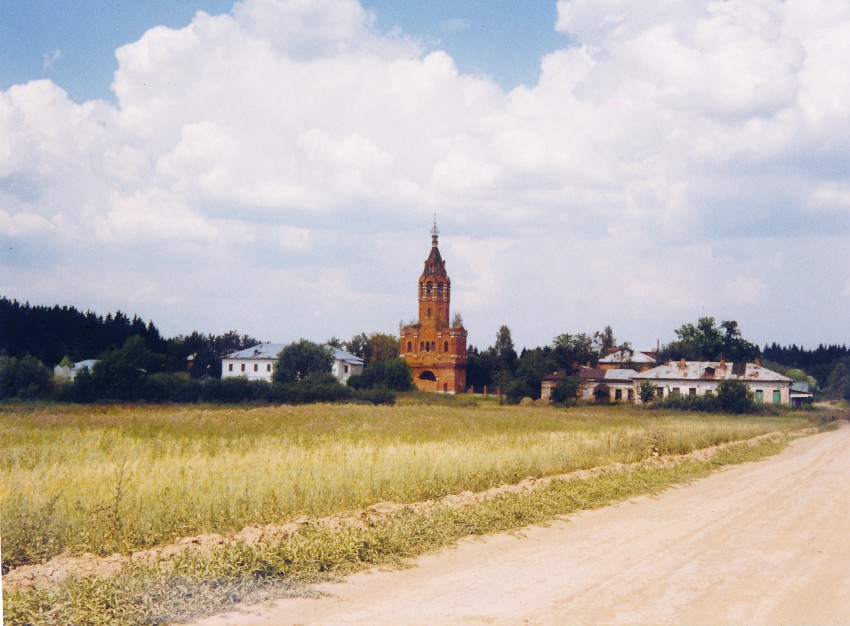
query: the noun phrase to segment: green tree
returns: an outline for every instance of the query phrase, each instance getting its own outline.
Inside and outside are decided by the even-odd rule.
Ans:
[[[656,384],[648,380],[642,380],[638,386],[638,395],[640,398],[642,403],[646,404],[652,402],[656,395],[657,389]]]
[[[721,411],[729,413],[745,413],[755,411],[754,395],[747,385],[742,381],[734,379],[724,379],[718,384],[717,391],[717,398]]]
[[[165,361],[165,356],[153,352],[146,347],[144,339],[140,336],[133,336],[126,340],[121,348],[110,350],[101,355],[92,372],[91,382],[97,396],[104,399],[112,399],[123,400],[134,399],[139,395],[140,381],[148,374],[156,373],[164,369]]]
[[[367,362],[370,360],[371,352],[369,337],[364,333],[360,333],[360,334],[353,336],[351,340],[346,343],[344,349],[351,354],[360,358]]]
[[[381,333],[372,333],[369,338],[369,355],[368,364],[372,364],[383,363],[398,358],[400,353],[399,339],[398,336]]]
[[[317,344],[306,339],[302,339],[284,347],[278,356],[273,375],[273,381],[279,383],[292,383],[301,382],[312,376],[329,373],[333,364],[333,357],[329,346]]]
[[[552,348],[560,368],[570,368],[573,362],[582,365],[588,362],[595,364],[598,359],[598,353],[597,349],[594,345],[594,339],[585,333],[581,333],[574,335],[565,333],[557,336],[553,341]]]
[[[53,374],[41,361],[30,355],[26,355],[20,358],[5,356],[0,356],[0,398],[16,398],[27,399],[48,397],[53,389]]]
[[[560,380],[553,389],[551,395],[552,402],[559,404],[563,404],[573,402],[577,400],[578,395],[581,384],[579,375],[573,375]]]
[[[836,400],[843,399],[850,399],[850,370],[842,361],[837,364],[830,373],[823,391],[823,396],[828,399],[832,399]]]
[[[594,346],[599,356],[600,357],[606,357],[611,349],[617,346],[616,340],[611,326],[605,326],[602,331],[596,331],[593,336]]]
[[[398,356],[379,363],[374,363],[365,368],[362,374],[353,376],[348,379],[348,385],[355,389],[369,389],[380,387],[395,391],[409,391],[413,385],[411,372],[406,362]]]
[[[744,339],[736,321],[723,321],[718,328],[713,317],[706,316],[699,319],[696,325],[686,324],[675,331],[678,339],[665,346],[658,356],[660,362],[667,359],[677,360],[682,358],[697,361],[718,361],[721,357],[734,362],[747,362],[759,357],[760,351],[756,345]]]

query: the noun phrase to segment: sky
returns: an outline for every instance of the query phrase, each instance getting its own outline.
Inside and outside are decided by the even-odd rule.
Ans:
[[[747,340],[807,346],[850,342],[850,5],[843,0],[660,0],[654,4],[620,0],[434,0],[418,3],[376,0],[150,0],[140,4],[98,0],[0,0],[0,295],[34,304],[71,306],[104,313],[119,310],[155,323],[164,336],[235,331],[267,341],[346,339],[361,332],[394,332],[417,315],[416,284],[428,253],[434,216],[452,285],[452,313],[461,312],[472,344],[486,349],[506,323],[518,348],[548,345],[558,335],[612,328],[617,339],[643,349],[675,340],[674,330],[703,316],[737,320]]]

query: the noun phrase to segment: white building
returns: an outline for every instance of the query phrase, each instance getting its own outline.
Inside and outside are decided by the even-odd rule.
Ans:
[[[279,354],[287,344],[276,343],[262,343],[227,355],[222,361],[222,378],[243,377],[253,380],[260,380],[271,381],[275,364]],[[333,356],[333,362],[331,372],[340,382],[345,383],[350,376],[363,373],[364,361],[360,358],[332,346],[328,346]]]
[[[761,366],[758,360],[754,363],[728,363],[724,360],[718,361],[682,361],[668,363],[631,376],[636,389],[635,398],[640,399],[637,387],[642,381],[647,380],[655,384],[657,397],[664,397],[676,393],[684,395],[703,395],[707,393],[715,393],[719,383],[726,379],[739,380],[747,384],[754,395],[756,402],[789,405],[791,385],[794,381],[790,378]]]
[[[65,378],[71,381],[75,380],[76,376],[83,371],[87,371],[92,372],[94,368],[95,364],[99,362],[97,359],[86,359],[72,364],[71,366],[58,365],[54,367],[54,375],[61,378]]]

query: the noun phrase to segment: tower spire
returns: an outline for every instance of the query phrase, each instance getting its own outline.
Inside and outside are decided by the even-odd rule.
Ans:
[[[437,247],[438,243],[438,239],[439,231],[436,224],[436,211],[434,214],[434,221],[433,226],[431,230],[432,240],[432,247]]]

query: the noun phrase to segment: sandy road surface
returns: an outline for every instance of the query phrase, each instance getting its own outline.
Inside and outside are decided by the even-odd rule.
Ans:
[[[302,624],[572,624],[604,623],[749,624],[850,624],[850,425],[839,430],[798,440],[782,453],[763,462],[741,465],[651,498],[643,497],[612,507],[574,515],[547,528],[531,528],[518,535],[496,535],[483,540],[465,540],[459,546],[420,558],[409,570],[364,572],[319,588],[330,595],[320,599],[289,599],[242,614],[231,614],[198,622],[206,626]]]

